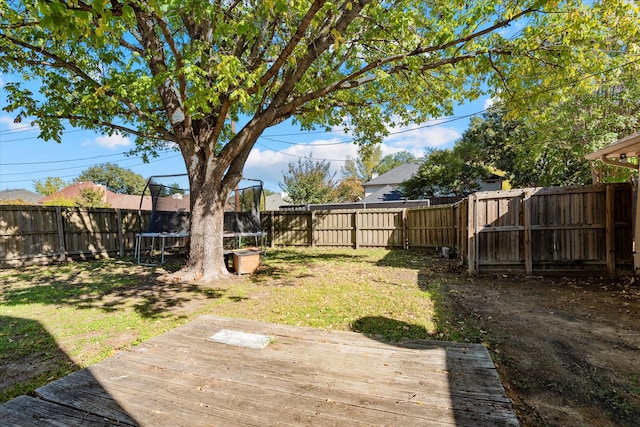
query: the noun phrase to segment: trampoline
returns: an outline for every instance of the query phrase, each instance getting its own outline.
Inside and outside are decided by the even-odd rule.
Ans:
[[[186,246],[179,244],[190,237],[190,200],[188,191],[172,180],[185,180],[187,174],[174,174],[172,175],[157,175],[149,178],[142,196],[139,209],[140,230],[136,235],[135,258],[138,264],[152,266],[164,264],[166,260],[166,252],[169,248],[174,249]],[[223,239],[231,240],[233,249],[240,249],[246,239],[253,239],[254,244],[262,251],[266,234],[261,227],[260,208],[263,192],[262,180],[244,179],[240,183],[251,183],[247,186],[233,190],[225,203]],[[143,206],[146,193],[151,195],[151,210],[150,219],[144,224]],[[231,252],[226,250],[225,256]]]

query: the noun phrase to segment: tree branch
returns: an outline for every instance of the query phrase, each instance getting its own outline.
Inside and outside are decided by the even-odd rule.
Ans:
[[[295,48],[300,42],[313,19],[325,2],[324,0],[315,0],[311,5],[299,25],[295,33],[267,72],[259,79],[259,86],[264,86],[272,77],[276,75],[293,52]],[[254,87],[249,92],[250,94],[257,92],[258,88]]]
[[[68,114],[70,115],[44,115],[43,118],[50,118],[60,120],[64,119],[89,122],[97,126],[106,127],[115,130],[147,139],[152,139],[173,142],[178,142],[173,135],[165,129],[160,127],[155,127],[159,135],[151,135],[143,133],[138,130],[108,122],[98,120],[83,116],[74,115]]]

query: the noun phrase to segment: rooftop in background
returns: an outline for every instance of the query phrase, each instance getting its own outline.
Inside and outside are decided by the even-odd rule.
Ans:
[[[23,189],[9,189],[7,190],[0,190],[0,201],[9,200],[21,200],[28,203],[36,204],[42,197],[41,195],[34,192]]]
[[[365,188],[374,186],[397,185],[410,178],[417,173],[420,166],[420,163],[407,163],[400,165],[389,171],[383,174],[378,176],[363,184]]]

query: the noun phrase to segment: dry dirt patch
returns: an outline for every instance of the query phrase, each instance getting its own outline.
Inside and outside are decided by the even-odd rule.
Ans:
[[[453,310],[462,322],[470,322],[480,333],[480,337],[490,349],[509,395],[513,401],[522,425],[577,426],[636,426],[640,417],[640,290],[630,281],[613,283],[600,279],[585,280],[499,277],[495,279],[472,279],[452,285],[449,292]]]

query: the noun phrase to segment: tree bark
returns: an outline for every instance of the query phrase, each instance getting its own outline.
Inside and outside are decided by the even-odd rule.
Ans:
[[[215,160],[207,161],[196,160],[189,163],[187,169],[189,174],[191,207],[190,230],[189,258],[185,267],[173,276],[183,280],[196,280],[209,281],[229,276],[224,260],[223,236],[224,232],[224,213],[228,191],[222,184],[221,178],[215,173],[220,167]]]

